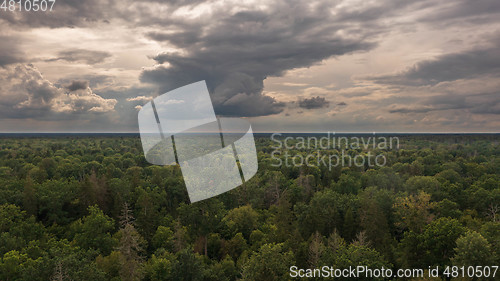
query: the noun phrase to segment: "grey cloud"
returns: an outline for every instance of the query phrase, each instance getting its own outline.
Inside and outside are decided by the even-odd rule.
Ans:
[[[219,113],[223,112],[227,116],[244,116],[248,117],[261,116],[276,114],[282,112],[284,107],[285,107],[285,103],[276,101],[274,98],[267,96],[259,94],[250,94],[240,93],[233,96],[227,100],[222,104],[217,104],[214,109],[216,113],[219,112]]]
[[[45,27],[54,28],[63,27],[86,26],[90,24],[102,21],[108,16],[118,16],[118,13],[111,15],[113,12],[114,4],[121,5],[121,3],[115,3],[115,0],[66,0],[64,1],[56,1],[53,6],[53,10],[49,12],[40,12],[2,13],[2,20],[17,27],[36,27],[34,28]],[[51,4],[49,2],[49,9]]]
[[[380,84],[417,86],[428,85],[434,85],[446,81],[452,81],[460,79],[477,77],[483,75],[500,75],[500,45],[494,47],[470,50],[465,52],[442,55],[434,60],[423,61],[416,64],[403,72],[396,74],[376,76],[368,79]]]
[[[430,114],[434,112],[444,113],[439,119],[446,119],[455,120],[455,114],[467,115],[472,114],[491,114],[496,115],[500,113],[500,100],[498,90],[498,79],[500,75],[500,39],[498,35],[488,38],[489,42],[485,45],[457,53],[446,54],[431,60],[422,61],[403,71],[396,74],[380,75],[365,78],[381,85],[392,94],[390,102],[394,104],[388,109],[388,113],[411,114]]]
[[[74,91],[88,88],[89,87],[89,83],[88,81],[80,80],[74,80],[69,84],[64,87],[70,91]]]
[[[101,118],[97,121],[101,127],[108,130],[112,128],[119,131],[136,131],[138,127],[137,108],[142,106],[148,102],[149,97],[153,96],[155,92],[154,88],[149,88],[145,86],[134,85],[129,87],[109,87],[100,91],[99,95],[106,99],[113,99],[117,101],[113,112],[101,114],[103,118]]]
[[[90,65],[99,63],[103,62],[106,58],[111,57],[111,53],[102,51],[89,50],[79,49],[70,49],[72,50],[67,50],[59,52],[56,58],[45,60],[48,61],[53,61],[62,60],[70,62],[82,62]]]
[[[275,114],[284,111],[284,103],[262,93],[265,77],[283,75],[288,70],[315,65],[327,58],[372,49],[385,32],[399,30],[401,22],[390,18],[409,14],[409,19],[422,15],[417,21],[434,25],[491,22],[498,12],[498,1],[429,1],[389,0],[355,6],[333,1],[268,1],[265,8],[252,11],[252,7],[236,7],[239,3],[217,6],[196,18],[183,18],[174,16],[172,12],[181,7],[191,8],[202,2],[197,0],[160,1],[70,0],[55,3],[56,10],[51,13],[3,13],[0,23],[20,29],[30,26],[35,27],[90,26],[100,28],[106,27],[105,21],[114,25],[116,19],[126,19],[125,24],[139,31],[141,27],[147,27],[146,37],[159,42],[169,48],[176,47],[183,51],[178,53],[163,53],[153,57],[159,65],[142,71],[141,80],[155,85],[158,89],[158,94],[195,81],[207,80],[217,114],[251,116]],[[121,121],[129,115],[135,119],[134,102],[124,102],[127,97],[154,95],[141,89],[121,89],[110,86],[112,78],[106,77],[101,80],[82,77],[69,77],[64,81],[60,80],[61,85],[45,83],[41,80],[34,79],[30,91],[40,93],[32,96],[11,90],[17,97],[2,98],[7,87],[0,85],[2,101],[0,112],[17,111],[11,114],[34,116],[37,109],[42,116],[51,112],[55,100],[65,99],[65,103],[81,113],[91,109],[82,101],[88,97],[90,103],[105,104],[100,110],[111,109],[111,103],[104,102],[97,97],[118,101],[114,107]],[[498,65],[498,57],[492,48],[482,48],[494,52],[478,66],[471,57],[472,70],[468,69],[468,60],[458,54],[453,58],[439,57],[396,75],[376,76],[374,82],[400,87],[434,85],[443,81],[498,74],[498,68],[487,63]],[[19,52],[20,48],[10,47],[0,37],[0,50],[10,50],[10,52],[0,52],[0,66],[25,61],[24,54]],[[92,64],[104,61],[109,55],[88,56],[61,52],[56,60]],[[476,99],[473,107],[460,108],[472,112],[491,113],[498,112],[494,97]],[[76,87],[74,101],[64,96],[70,96],[64,86],[75,80],[89,80],[90,92],[85,89]],[[411,110],[439,110],[447,108],[459,108],[459,104],[450,105],[437,103],[433,106],[428,104],[429,100],[406,109]],[[347,96],[360,96],[372,94],[372,90],[368,88],[363,92],[343,92],[339,90],[339,94]],[[30,99],[34,100],[22,110],[12,110],[13,106]],[[472,103],[475,97],[466,97],[465,102]],[[96,90],[96,85],[104,85],[103,91]],[[437,75],[427,75],[425,71],[441,73]],[[401,24],[416,26],[414,21]],[[480,57],[485,55],[477,53],[468,55]],[[36,100],[42,108],[36,109]],[[450,96],[441,98],[457,99]],[[38,90],[36,83],[41,83]]]
[[[327,107],[329,106],[329,101],[327,101],[324,97],[316,96],[318,97],[306,98],[298,101],[299,107],[306,109],[317,109]]]
[[[450,1],[444,0],[439,3],[436,3],[437,1],[430,2],[437,8],[430,10],[417,19],[422,22],[426,22],[435,25],[448,25],[455,24],[453,25],[470,24],[482,24],[497,20],[500,13],[500,2],[496,0],[484,0],[476,1],[464,0]]]
[[[416,107],[412,108],[408,107],[399,107],[389,110],[389,113],[401,113],[405,114],[412,113],[425,113],[436,110],[437,109],[435,109],[428,107]]]
[[[376,45],[368,39],[374,31],[362,32],[348,22],[337,22],[336,16],[329,11],[331,3],[327,1],[317,1],[314,6],[296,0],[291,5],[281,1],[275,1],[269,4],[270,9],[255,11],[242,11],[235,13],[227,11],[214,15],[217,20],[207,24],[182,26],[183,30],[171,34],[148,33],[149,37],[161,41],[167,41],[171,44],[183,49],[183,53],[162,53],[152,58],[159,64],[142,72],[141,81],[157,85],[160,93],[200,80],[206,80],[208,85],[217,115],[232,115],[251,116],[277,114],[283,110],[283,103],[263,94],[263,81],[266,77],[283,75],[287,70],[314,65],[329,57],[371,49]]]
[[[163,1],[159,0],[144,0],[140,1],[128,0],[67,0],[55,2],[54,10],[49,13],[2,13],[2,20],[17,27],[47,27],[51,28],[88,26],[98,24],[108,24],[116,19],[125,20],[136,26],[146,26],[177,27],[181,25],[196,25],[171,16],[180,8],[192,9],[199,5],[218,1],[186,0]],[[351,5],[341,5],[344,1],[309,1],[311,5],[328,12],[335,8],[335,19],[338,23],[357,22],[360,31],[382,26],[381,19],[426,9],[417,20],[421,22],[436,24],[459,24],[465,21],[471,24],[491,21],[498,13],[500,8],[497,0],[470,1],[466,0],[451,1],[443,0],[388,0],[371,3],[364,3],[358,7]],[[273,1],[273,5],[285,9],[292,7],[304,7],[307,3],[296,0],[294,1]],[[259,14],[245,7],[244,14],[249,18],[257,19]],[[237,3],[230,3],[224,6],[218,5],[216,9],[228,11],[232,10]],[[303,23],[307,23],[309,19],[300,17],[296,19]],[[215,13],[210,19],[217,19],[220,14]],[[160,33],[152,33],[152,38],[156,35],[162,37]]]
[[[471,109],[471,113],[478,114],[485,114],[500,115],[500,102],[496,101],[498,102],[496,102],[492,104],[481,104]]]
[[[177,46],[182,47],[188,46],[198,41],[201,35],[200,30],[188,30],[190,31],[177,32],[173,33],[155,32],[150,32],[146,33],[146,37],[153,40],[160,42],[168,42]]]
[[[336,93],[345,97],[362,97],[371,95],[373,93],[374,89],[368,87],[364,87],[356,86],[357,87],[345,88],[341,89],[336,91]]]
[[[116,99],[106,99],[94,93],[90,87],[82,88],[76,88],[72,91],[57,86],[44,78],[37,68],[30,64],[26,65],[19,64],[15,66],[0,69],[0,117],[9,118],[37,118],[57,120],[70,117],[75,118],[81,114],[95,114],[113,111],[116,103]]]
[[[412,106],[397,106],[389,110],[390,113],[413,114],[423,113],[424,114],[431,112],[438,111],[457,110],[466,111],[477,114],[500,114],[500,99],[498,98],[499,92],[492,92],[490,93],[471,93],[463,95],[451,94],[438,94],[425,99]]]
[[[110,24],[114,19],[123,20],[137,26],[151,26],[156,24],[165,27],[171,24],[175,24],[175,20],[170,16],[178,9],[182,7],[193,7],[201,3],[205,3],[208,1],[192,0],[163,1],[159,0],[86,0],[67,0],[63,1],[56,1],[51,12],[22,13],[2,13],[0,20],[19,28],[42,27],[56,28],[63,27],[83,27],[94,26],[99,24],[104,25]]]
[[[72,74],[74,75],[69,75],[62,78],[58,79],[56,85],[66,87],[71,84],[75,81],[87,81],[90,88],[95,89],[106,88],[113,87],[116,77],[108,75],[98,74],[90,74],[78,75]]]
[[[336,106],[345,106],[348,104],[344,102],[340,102],[336,104],[338,105]]]
[[[25,54],[21,51],[19,47],[20,43],[20,40],[14,37],[8,36],[0,36],[0,67],[10,64],[22,62],[26,59],[24,58]]]

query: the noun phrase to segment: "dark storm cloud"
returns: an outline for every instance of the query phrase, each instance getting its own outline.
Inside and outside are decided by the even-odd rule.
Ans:
[[[160,42],[168,42],[175,45],[179,47],[185,47],[197,42],[201,35],[200,30],[190,30],[192,31],[180,32],[171,33],[155,32],[150,32],[146,33],[146,37],[153,40]]]
[[[56,28],[61,27],[67,27],[84,26],[104,20],[113,13],[113,6],[115,0],[66,0],[62,1],[57,1],[54,3],[52,11],[42,12],[43,11],[35,12],[3,12],[0,19],[1,19],[18,28],[29,27],[37,28],[42,27]],[[51,4],[49,3],[48,7],[50,8]]]
[[[264,79],[269,76],[279,76],[291,69],[311,66],[327,58],[358,51],[369,50],[375,46],[373,37],[393,28],[383,25],[381,19],[429,8],[433,1],[386,1],[361,7],[341,7],[329,1],[318,1],[307,3],[296,1],[289,2],[273,1],[268,8],[253,11],[247,9],[234,13],[225,11],[212,15],[217,21],[205,21],[185,23],[173,32],[150,32],[145,35],[149,38],[182,49],[181,53],[162,53],[153,58],[159,64],[155,67],[144,71],[141,76],[142,81],[158,85],[161,93],[186,84],[201,80],[206,80],[210,89],[217,114],[226,115],[233,115],[238,112],[243,116],[269,115],[281,112],[283,108],[280,102],[265,96],[262,92]],[[453,54],[444,56],[436,62],[432,61],[423,62],[401,77],[379,77],[378,82],[385,80],[399,80],[403,83],[437,83],[441,81],[449,81],[472,75],[480,75],[497,68],[487,64],[498,60],[498,49],[492,48],[463,54]],[[450,3],[441,1],[434,10],[436,15],[442,12],[447,15],[443,20],[459,17],[469,4],[465,2]],[[474,9],[466,16],[471,17],[481,16],[487,11],[483,8]],[[432,23],[432,19],[420,18],[421,22]],[[332,13],[334,6],[336,11]]]
[[[478,49],[457,53],[443,55],[433,60],[422,61],[418,63],[406,70],[398,74],[377,76],[370,79],[377,83],[393,85],[406,85],[413,86],[434,85],[446,81],[454,81],[460,79],[472,78],[484,75],[491,75],[500,76],[500,45],[494,47]]]
[[[19,62],[23,62],[25,60],[24,55],[20,50],[19,46],[20,42],[17,38],[8,36],[0,36],[0,67],[10,64]]]
[[[256,116],[275,114],[283,110],[284,104],[262,93],[264,79],[269,76],[279,76],[292,69],[311,66],[333,56],[372,49],[375,45],[369,38],[373,30],[366,33],[357,29],[358,25],[347,22],[336,22],[336,16],[329,11],[332,5],[329,1],[320,1],[311,6],[309,3],[294,1],[291,6],[281,1],[274,1],[267,10],[231,12],[216,14],[217,21],[184,27],[182,31],[170,34],[164,33],[149,33],[145,36],[183,49],[183,53],[162,53],[152,58],[159,64],[153,68],[144,70],[141,76],[142,81],[158,85],[160,93],[191,83],[202,80],[207,82],[217,114],[224,115]]]
[[[177,26],[182,23],[170,16],[180,8],[194,8],[200,4],[206,4],[215,1],[191,0],[177,0],[171,1],[149,0],[66,0],[64,1],[56,1],[51,12],[23,13],[11,12],[2,14],[1,19],[17,27],[51,27],[49,28],[87,26],[98,23],[109,23],[115,19],[123,19],[137,26],[147,26],[158,25],[163,27],[170,26]],[[341,1],[303,1],[273,1],[273,6],[305,6],[309,3],[319,6],[326,11],[333,7],[338,6],[335,19],[340,23],[345,22],[358,21],[362,28],[371,27],[381,19],[400,14],[414,12],[425,9],[425,13],[417,19],[421,22],[426,22],[434,24],[441,24],[460,23],[466,21],[470,24],[480,23],[493,19],[500,9],[500,3],[496,0],[483,0],[479,1],[461,0],[451,2],[446,0],[389,0],[361,5],[353,9],[352,5],[338,5]],[[232,10],[231,3],[225,6],[218,6],[217,9]]]
[[[89,83],[88,81],[78,80],[74,80],[69,84],[64,87],[70,91],[74,91],[82,89],[85,89],[89,87]]]
[[[82,62],[90,65],[99,63],[103,62],[106,58],[111,57],[111,53],[102,51],[89,50],[79,49],[70,49],[72,50],[67,50],[59,52],[56,58],[45,60],[48,61],[52,61],[63,60],[69,62]]]
[[[77,27],[86,27],[98,24],[106,25],[117,19],[126,21],[136,26],[150,26],[155,24],[162,25],[163,28],[171,24],[176,24],[169,15],[173,14],[176,10],[182,7],[192,7],[198,4],[209,2],[198,0],[181,0],[173,1],[151,0],[69,0],[61,1],[57,0],[53,6],[52,11],[42,12],[12,12],[2,13],[0,19],[17,28],[34,28],[47,27],[51,28],[68,27],[72,28]]]
[[[384,26],[381,19],[429,8],[430,1],[385,1],[358,7],[343,7],[329,1],[317,1],[306,3],[298,1],[287,2],[273,1],[267,9],[247,10],[236,12],[223,11],[212,15],[217,21],[184,22],[175,28],[175,32],[148,32],[145,37],[182,49],[181,53],[162,53],[152,58],[159,64],[153,68],[144,70],[140,80],[158,85],[160,93],[200,80],[207,80],[217,114],[232,115],[236,112],[233,108],[239,108],[242,116],[268,115],[282,112],[282,103],[262,95],[263,81],[266,77],[283,75],[287,70],[314,65],[329,57],[342,55],[354,52],[369,50],[375,46],[374,36],[390,30],[392,26]],[[408,71],[404,80],[399,77],[377,77],[378,82],[399,80],[403,83],[423,83],[420,81],[445,81],[469,74],[478,75],[477,70],[483,68],[482,61],[477,61],[478,57],[495,55],[496,50],[492,49],[490,54],[484,54],[482,50],[475,53],[443,56],[443,63],[425,62]],[[471,70],[461,68],[455,73],[445,72],[453,63],[470,65],[472,60],[476,68]],[[462,2],[454,4],[442,2],[443,12],[452,13],[447,7],[458,5],[469,5]],[[475,9],[469,16],[483,14],[483,9]],[[462,11],[461,7],[456,7],[455,11]]]
[[[248,117],[261,116],[276,114],[282,112],[285,106],[285,103],[276,101],[274,98],[265,95],[257,94],[251,94],[239,93],[226,101],[222,104],[215,104],[215,110],[218,115],[222,113],[227,116],[244,116]]]
[[[299,107],[306,109],[317,109],[327,107],[329,106],[329,101],[327,101],[324,97],[316,96],[318,97],[306,98],[298,101]]]

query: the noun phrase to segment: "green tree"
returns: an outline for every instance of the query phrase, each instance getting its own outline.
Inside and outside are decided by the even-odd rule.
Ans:
[[[368,239],[375,248],[385,255],[389,257],[392,255],[392,251],[391,238],[388,218],[381,203],[380,199],[384,192],[375,188],[366,188],[360,195],[360,226],[365,232]]]
[[[242,280],[262,281],[273,280],[288,280],[290,266],[294,263],[293,252],[285,250],[283,244],[264,244],[257,253],[254,253],[243,266],[242,271]]]
[[[104,272],[105,276],[107,280],[119,280],[120,276],[120,270],[122,266],[121,263],[123,259],[122,254],[118,251],[112,251],[109,255],[104,257],[100,254],[96,259],[96,264],[99,269]]]
[[[171,252],[175,251],[174,250],[174,233],[169,227],[163,226],[158,226],[157,230],[154,235],[151,242],[151,246],[155,249],[163,248]]]
[[[460,206],[456,203],[446,198],[436,203],[435,202],[434,209],[438,217],[446,217],[453,218],[457,219],[461,217],[462,213],[460,210]]]
[[[201,256],[197,254],[192,252],[192,249],[187,248],[182,250],[176,254],[176,260],[172,267],[172,276],[171,280],[188,281],[194,281],[203,280],[205,270],[203,261]]]
[[[439,191],[440,185],[439,181],[435,178],[430,176],[413,176],[415,177],[411,177],[406,181],[405,186],[407,191],[411,194],[415,194],[419,191],[423,191],[430,194],[436,194],[437,191]],[[438,198],[441,199],[443,198]]]
[[[350,206],[348,206],[346,212],[345,211],[344,221],[342,229],[342,233],[344,238],[348,241],[352,241],[352,240],[355,236],[356,231],[358,228],[359,222],[358,224],[356,213],[355,215],[354,207]]]
[[[456,240],[456,244],[455,253],[454,257],[452,258],[453,264],[461,266],[481,266],[494,265],[495,263],[494,256],[492,252],[491,247],[487,240],[483,236],[477,232],[473,231],[468,231]]]
[[[0,261],[0,279],[5,281],[16,280],[20,280],[22,275],[23,265],[28,258],[26,254],[22,254],[15,250],[5,253]]]
[[[37,206],[36,192],[34,186],[34,184],[31,178],[28,175],[25,181],[23,193],[23,207],[29,215],[37,216],[38,209]]]
[[[276,233],[278,241],[284,241],[286,240],[297,231],[297,225],[295,219],[295,215],[293,211],[292,205],[288,199],[288,195],[286,194],[281,197],[277,205],[271,206],[270,211],[274,214],[272,218],[272,222],[277,228]]]
[[[424,255],[419,258],[427,265],[442,266],[450,265],[450,258],[454,256],[454,249],[456,246],[456,240],[466,231],[456,219],[441,218],[434,221],[426,227],[420,237],[420,243],[419,245],[424,252]]]
[[[142,236],[146,238],[149,242],[153,236],[158,224],[158,220],[159,216],[158,211],[158,206],[154,197],[154,192],[151,190],[147,190],[137,187],[136,192],[138,196],[135,206],[135,212],[134,212],[136,219],[135,224],[141,231]]]
[[[500,222],[486,222],[485,224],[481,226],[481,228],[480,232],[483,237],[487,239],[487,240],[490,244],[493,252],[493,257],[496,259],[496,263],[499,264],[500,262]]]
[[[355,175],[347,174],[342,174],[339,179],[338,182],[332,184],[332,189],[339,193],[348,193],[357,194],[362,185],[360,177]]]
[[[207,238],[208,234],[219,228],[225,212],[222,202],[216,199],[210,199],[195,204],[187,205],[182,203],[178,209],[179,216],[183,224],[188,226],[189,231],[195,236],[201,237],[204,242],[204,254],[208,256],[208,243]]]
[[[256,229],[258,225],[259,214],[249,205],[236,208],[229,211],[223,219],[223,221],[231,231],[233,235],[237,233],[242,233],[245,238],[248,239],[252,231]]]
[[[342,220],[341,212],[340,211],[342,195],[331,190],[326,190],[315,193],[309,204],[302,203],[296,204],[294,211],[297,215],[298,224],[303,237],[310,237],[311,234],[318,231],[323,235],[328,235],[333,232],[333,230],[341,224]]]
[[[234,262],[231,258],[227,257],[220,262],[216,262],[207,269],[205,273],[205,280],[210,281],[235,281],[239,274],[238,270]]]
[[[74,236],[74,240],[77,245],[84,249],[93,249],[97,250],[104,255],[109,255],[118,242],[113,238],[111,234],[114,229],[114,220],[102,213],[104,212],[95,205],[88,208],[89,215],[80,220],[76,221],[73,226],[75,234]]]
[[[38,239],[45,239],[47,235],[43,226],[35,221],[34,217],[28,215],[17,206],[9,204],[0,205],[0,256],[2,256],[6,253],[15,250],[19,251],[28,245],[30,241],[34,241]]]
[[[173,254],[163,251],[159,255],[153,254],[144,266],[144,280],[157,281],[170,280],[174,280],[172,274],[173,266],[175,262],[175,257]]]
[[[248,248],[248,245],[245,239],[241,233],[237,233],[234,237],[224,243],[224,248],[223,252],[228,255],[230,256],[235,260],[237,260],[240,255]]]

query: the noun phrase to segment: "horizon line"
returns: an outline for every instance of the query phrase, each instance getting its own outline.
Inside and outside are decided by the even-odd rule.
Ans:
[[[365,132],[367,131],[359,132],[351,132],[343,131],[345,132],[329,131],[314,132],[292,131],[282,131],[278,132],[264,131],[253,131],[254,134],[317,134],[369,134],[373,135],[382,134],[500,134],[500,132],[372,132]],[[69,131],[71,132],[63,131],[57,131],[35,132],[27,132],[22,131],[18,132],[0,132],[0,136],[2,134],[141,134],[137,131],[121,132],[93,132],[89,131],[85,132],[79,132]],[[195,133],[210,133],[208,132],[192,132]]]

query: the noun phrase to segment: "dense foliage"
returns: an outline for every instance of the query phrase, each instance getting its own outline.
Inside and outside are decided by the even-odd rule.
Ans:
[[[0,280],[277,280],[288,280],[290,265],[306,268],[328,265],[339,267],[362,265],[377,267],[404,268],[453,265],[498,265],[500,261],[500,153],[499,135],[446,135],[400,136],[401,148],[378,151],[387,157],[386,167],[293,167],[274,167],[271,155],[273,143],[268,136],[258,136],[259,173],[253,178],[233,191],[190,205],[179,166],[152,166],[145,161],[138,136],[85,136],[65,135],[54,137],[4,137],[0,141]]]

